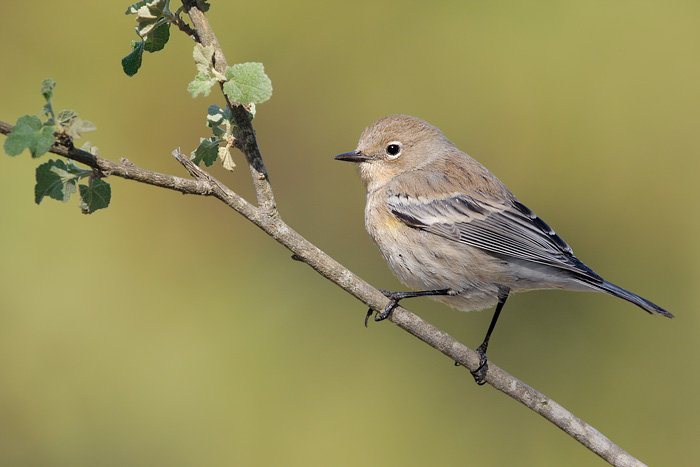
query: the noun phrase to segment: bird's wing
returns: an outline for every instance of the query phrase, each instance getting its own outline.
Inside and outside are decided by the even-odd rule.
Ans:
[[[571,248],[543,221],[524,205],[515,200],[497,200],[486,197],[479,198],[460,194],[427,200],[389,191],[388,207],[397,218],[407,225],[416,228],[493,253],[564,269],[572,272],[594,282],[603,282],[601,278],[574,256]]]

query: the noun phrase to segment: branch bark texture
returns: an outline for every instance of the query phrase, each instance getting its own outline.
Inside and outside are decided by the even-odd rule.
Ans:
[[[117,163],[82,150],[55,143],[50,152],[79,162],[99,171],[106,176],[114,176],[188,194],[215,197],[249,220],[288,249],[300,260],[374,310],[383,311],[388,299],[378,290],[337,262],[287,225],[277,211],[273,192],[246,107],[226,99],[239,131],[239,147],[245,155],[252,176],[257,198],[257,205],[253,205],[197,166],[186,156],[177,150],[172,153],[195,179],[185,178],[143,170],[123,159]],[[645,465],[613,443],[597,430],[574,415],[553,400],[489,362],[486,382],[547,419],[580,443],[614,466],[643,466]],[[453,338],[402,307],[397,307],[389,317],[390,321],[442,353],[469,370],[475,370],[479,364],[479,355]],[[217,70],[222,73],[228,64],[204,13],[198,9],[195,1],[183,1],[184,9],[189,16],[196,35],[191,36],[206,46],[211,45],[215,47],[214,59]],[[0,121],[0,133],[7,135],[12,131],[13,126]],[[471,381],[471,375],[464,380]]]

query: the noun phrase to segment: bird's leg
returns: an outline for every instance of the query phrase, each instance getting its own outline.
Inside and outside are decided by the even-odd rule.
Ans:
[[[379,289],[386,297],[390,299],[383,311],[375,316],[375,321],[381,321],[389,317],[391,313],[398,305],[400,300],[407,298],[421,297],[426,296],[453,295],[456,293],[451,289],[429,290],[425,291],[405,292],[393,292]],[[365,325],[366,327],[369,318],[373,312],[373,310],[369,308],[365,321]]]
[[[509,295],[509,289],[503,289],[499,295],[499,300],[492,319],[485,337],[481,345],[476,350],[480,357],[479,365],[477,369],[471,372],[477,384],[481,385],[485,384],[485,378],[488,370],[488,366],[486,354],[490,337],[494,329],[502,309]]]

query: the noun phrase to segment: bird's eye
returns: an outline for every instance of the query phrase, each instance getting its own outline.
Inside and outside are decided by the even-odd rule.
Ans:
[[[394,159],[400,156],[401,152],[401,147],[400,142],[396,141],[389,143],[386,148],[386,152],[388,156],[390,159]]]

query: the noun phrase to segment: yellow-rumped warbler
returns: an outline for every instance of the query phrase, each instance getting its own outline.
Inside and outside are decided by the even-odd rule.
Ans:
[[[483,343],[478,347],[481,365],[473,374],[478,384],[483,384],[487,368],[486,352],[490,336],[503,306],[511,292],[541,289],[557,289],[604,292],[630,302],[649,312],[672,318],[672,314],[648,300],[606,281],[575,257],[571,248],[549,226],[515,198],[508,188],[478,162],[455,147],[440,130],[415,117],[391,115],[377,121],[365,129],[355,151],[338,155],[335,159],[357,163],[367,191],[365,218],[366,228],[391,269],[401,282],[418,291],[414,292],[383,292],[390,300],[383,312],[374,317],[378,321],[386,319],[402,298],[429,296],[460,310],[478,310],[497,304],[495,312]]]

